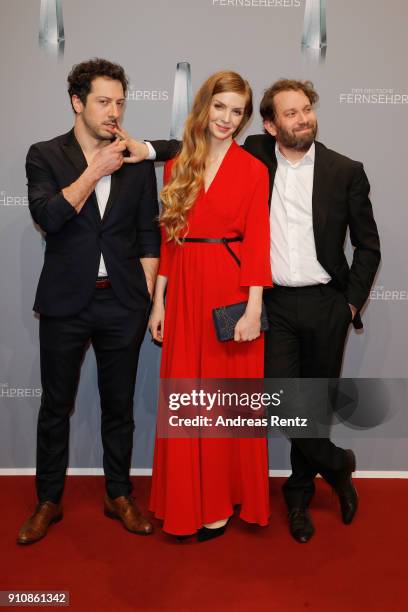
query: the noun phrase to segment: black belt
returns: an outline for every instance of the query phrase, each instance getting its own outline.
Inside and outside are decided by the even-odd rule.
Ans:
[[[241,263],[239,259],[233,251],[229,246],[229,243],[234,242],[242,242],[242,238],[237,236],[238,237],[224,238],[191,238],[187,237],[181,239],[181,242],[200,243],[222,243],[240,267]]]
[[[98,289],[105,289],[111,286],[111,283],[109,278],[107,277],[98,277],[96,281],[95,287]]]
[[[332,280],[325,284],[324,283],[312,285],[296,286],[289,286],[279,285],[275,283],[273,285],[273,290],[279,290],[290,293],[295,293],[320,292],[324,289],[328,287],[332,289],[336,287]]]

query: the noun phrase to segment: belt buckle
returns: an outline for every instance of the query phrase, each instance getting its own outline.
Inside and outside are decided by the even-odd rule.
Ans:
[[[110,287],[111,284],[109,278],[100,278],[102,279],[97,279],[96,282],[95,287],[98,289],[104,289]]]

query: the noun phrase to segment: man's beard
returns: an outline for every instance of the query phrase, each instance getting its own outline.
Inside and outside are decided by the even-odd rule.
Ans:
[[[276,138],[277,141],[284,146],[298,151],[302,151],[306,152],[310,147],[316,138],[318,126],[316,121],[314,124],[310,123],[303,124],[299,129],[311,128],[311,131],[302,135],[298,132],[294,131],[287,131],[278,124],[275,125],[277,131]]]
[[[101,133],[102,131],[100,132],[95,129],[93,129],[94,136],[97,140],[104,141],[111,141],[115,140],[115,135],[113,134],[109,134]]]
[[[88,121],[86,117],[83,117],[83,122],[88,131],[91,136],[97,140],[104,141],[111,141],[115,139],[114,134],[103,133],[101,128],[99,126],[95,126]]]

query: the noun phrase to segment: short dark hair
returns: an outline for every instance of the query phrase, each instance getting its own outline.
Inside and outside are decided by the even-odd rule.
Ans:
[[[312,81],[305,81],[285,79],[280,79],[270,86],[264,93],[260,106],[260,112],[264,121],[275,121],[276,111],[274,103],[274,99],[277,94],[284,91],[302,91],[307,97],[312,105],[318,102],[319,96],[315,90]]]
[[[106,77],[121,82],[125,96],[128,85],[128,79],[122,66],[100,58],[94,58],[74,65],[68,76],[68,91],[72,106],[72,96],[76,95],[85,106],[87,97],[91,90],[92,81],[98,77]]]

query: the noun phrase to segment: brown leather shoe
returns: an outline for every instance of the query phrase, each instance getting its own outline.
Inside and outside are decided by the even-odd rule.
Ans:
[[[46,535],[50,524],[60,521],[63,517],[61,504],[56,504],[50,501],[46,501],[38,505],[33,515],[24,523],[19,532],[16,543],[25,545],[34,543],[40,540]]]
[[[119,519],[127,530],[133,533],[143,535],[150,535],[153,531],[153,526],[141,513],[135,504],[133,498],[129,496],[122,496],[112,499],[105,495],[104,512],[107,517],[114,519]]]

